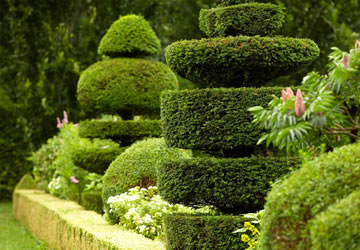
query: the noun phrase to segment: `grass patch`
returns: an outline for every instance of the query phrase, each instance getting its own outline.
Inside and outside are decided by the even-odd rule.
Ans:
[[[40,242],[33,238],[31,234],[21,225],[16,221],[12,214],[12,202],[1,202],[0,205],[0,250],[16,250],[27,249],[25,250],[32,249],[48,249],[44,243]]]

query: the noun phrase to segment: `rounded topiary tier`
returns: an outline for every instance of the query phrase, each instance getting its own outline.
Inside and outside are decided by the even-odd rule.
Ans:
[[[207,204],[212,205],[225,212],[236,214],[243,212],[255,212],[263,206],[266,193],[270,188],[270,183],[299,165],[299,160],[276,157],[270,158],[255,146],[262,133],[251,123],[252,118],[246,109],[260,105],[265,106],[273,96],[281,94],[281,88],[256,88],[276,77],[298,71],[312,62],[320,54],[317,45],[311,40],[275,36],[262,37],[266,35],[274,35],[284,20],[284,13],[280,7],[271,4],[251,3],[245,0],[222,0],[217,8],[201,11],[200,18],[201,29],[210,36],[220,36],[216,38],[175,42],[167,47],[165,55],[168,65],[181,76],[194,82],[201,89],[180,91],[167,91],[162,95],[161,106],[162,127],[166,141],[169,146],[195,149],[205,151],[214,156],[239,157],[230,159],[202,158],[180,161],[169,161],[160,167],[158,181],[160,195],[166,200],[195,206]],[[175,219],[178,223],[177,228],[169,227],[167,234],[171,235],[188,230],[187,225],[195,222],[184,215]],[[233,234],[227,237],[222,249],[233,249],[240,235]],[[167,237],[168,246],[179,244],[175,237]],[[193,242],[193,249],[202,249],[201,242]],[[181,243],[176,248],[185,249],[187,242]],[[211,217],[220,225],[222,220],[220,217]],[[197,235],[201,229],[193,229],[192,234]],[[260,156],[244,157],[261,152]],[[216,243],[207,248],[216,248]],[[208,234],[215,234],[216,228]],[[243,249],[238,245],[235,249]]]

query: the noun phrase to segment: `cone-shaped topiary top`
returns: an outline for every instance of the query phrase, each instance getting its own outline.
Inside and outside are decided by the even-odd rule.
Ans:
[[[161,49],[160,41],[159,40],[147,21],[142,17],[142,16],[132,15],[121,16],[118,20],[113,23],[101,41],[98,49],[98,53],[106,55],[113,57],[138,57],[157,54]]]

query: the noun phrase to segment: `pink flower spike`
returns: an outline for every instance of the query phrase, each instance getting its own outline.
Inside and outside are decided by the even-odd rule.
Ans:
[[[71,182],[75,183],[79,183],[79,181],[73,176],[70,177],[71,181]]]
[[[348,65],[348,60],[349,62],[348,57],[347,55],[344,55],[343,59],[343,63],[344,67],[346,67],[347,69]]]
[[[291,88],[286,88],[286,90],[288,98],[289,100],[293,95],[294,97],[294,94]]]
[[[59,117],[57,117],[57,127],[59,128],[63,128],[63,124],[61,122]]]
[[[67,124],[68,123],[68,119],[66,111],[63,111],[64,117],[63,121],[61,121],[65,124]]]
[[[305,105],[303,101],[303,98],[302,93],[300,89],[297,89],[295,105],[295,111],[297,116],[300,117],[304,114],[305,110]]]
[[[358,40],[356,40],[355,45],[355,49],[360,49],[360,41]]]
[[[284,90],[282,90],[282,99],[283,103],[286,101],[287,97],[287,92]]]
[[[77,123],[72,125],[75,127],[79,127],[79,124]]]

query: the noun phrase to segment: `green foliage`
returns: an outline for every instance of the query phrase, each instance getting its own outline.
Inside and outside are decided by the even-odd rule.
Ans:
[[[236,229],[242,226],[246,219],[241,216],[224,216],[194,215],[172,214],[165,217],[165,223],[167,239],[166,244],[167,249],[234,249],[239,250],[246,249],[246,245],[243,243],[238,235],[233,233]]]
[[[256,143],[261,136],[263,131],[255,127],[251,122],[252,118],[250,113],[247,108],[255,105],[265,104],[272,99],[272,94],[280,94],[280,88],[241,88],[237,89],[233,88],[231,89],[204,89],[177,91],[167,91],[162,93],[161,104],[161,109],[162,125],[164,136],[168,145],[172,147],[195,149],[204,150],[213,154],[237,157],[243,155],[250,155],[261,150],[255,147]]]
[[[119,218],[119,224],[127,229],[129,229],[144,235],[145,237],[153,239],[158,238],[162,238],[164,233],[164,217],[169,214],[176,212],[187,213],[208,213],[206,214],[214,213],[207,207],[195,210],[178,204],[174,205],[170,204],[165,201],[163,201],[157,193],[157,188],[150,186],[148,189],[144,188],[135,187],[120,195],[113,196],[109,198],[107,203],[110,205],[112,214]]]
[[[252,221],[247,221],[244,223],[244,227],[233,232],[236,233],[242,233],[241,236],[241,240],[247,244],[248,244],[248,248],[245,250],[250,250],[257,249],[258,244],[258,240],[260,235],[259,226],[260,228],[260,219],[265,210],[261,210],[260,212],[254,213],[245,214],[244,217]],[[246,235],[245,232],[249,232]]]
[[[103,211],[102,192],[86,191],[85,191],[81,193],[81,204],[84,208],[88,210],[92,210],[102,215]]]
[[[0,200],[10,200],[15,186],[23,175],[31,171],[31,167],[26,159],[28,156],[29,144],[26,137],[24,139],[25,129],[24,124],[17,119],[18,111],[19,111],[9,98],[3,89],[0,88],[0,115],[2,118],[0,121],[0,156],[1,154],[0,163]]]
[[[360,235],[358,223],[360,219],[359,209],[360,205],[360,191],[355,191],[345,198],[335,203],[322,213],[321,213],[311,220],[311,224],[310,228],[312,248],[315,249],[356,249],[360,248],[359,234]]]
[[[285,14],[281,7],[272,4],[252,3],[245,4],[219,8],[207,9],[203,9],[200,11],[199,22],[200,29],[209,37],[221,37],[241,35],[252,36],[258,35],[263,36],[271,35],[275,32],[280,29],[284,21]]]
[[[89,120],[81,121],[79,127],[79,132],[81,137],[96,138],[107,138],[120,143],[123,146],[129,146],[134,142],[141,139],[148,137],[160,137],[162,133],[160,120],[137,120],[117,121]]]
[[[71,153],[72,160],[76,166],[86,170],[92,172],[100,174],[104,174],[106,170],[109,166],[112,161],[116,159],[116,157],[122,153],[125,149],[124,147],[120,147],[120,145],[110,140],[94,139],[94,141],[90,141],[82,140],[85,142],[79,148],[75,148]]]
[[[317,148],[322,144],[326,144],[328,150],[354,141],[358,138],[360,110],[359,100],[360,96],[360,42],[357,41],[357,47],[348,53],[343,52],[334,47],[334,52],[329,55],[330,61],[328,66],[329,70],[328,75],[320,75],[319,73],[311,72],[305,77],[302,83],[301,90],[304,92],[300,95],[289,97],[284,96],[281,98],[274,96],[272,101],[269,104],[267,109],[259,106],[248,109],[254,114],[254,122],[264,128],[270,131],[259,140],[259,144],[265,140],[267,145],[272,144],[280,148],[286,148],[287,151],[297,151],[298,149]],[[302,115],[296,112],[296,106],[301,96],[305,110]]]
[[[313,160],[304,162],[302,166],[299,170],[294,172],[286,179],[282,182],[274,186],[272,190],[269,194],[265,206],[265,212],[261,220],[261,229],[260,246],[263,249],[311,249],[311,238],[310,231],[312,219],[324,212],[340,200],[346,197],[354,191],[359,189],[360,167],[359,161],[360,143],[355,143],[338,148],[327,154],[322,154]]]
[[[92,65],[82,73],[78,83],[78,100],[86,112],[96,113],[119,114],[124,119],[131,119],[132,116],[139,115],[156,115],[160,112],[159,107],[160,92],[169,89],[177,89],[178,85],[176,77],[172,71],[163,63],[142,59],[118,58],[98,62]]]
[[[107,170],[103,178],[104,187],[103,200],[107,201],[110,196],[120,195],[125,192],[130,188],[137,186],[144,187],[152,186],[156,185],[156,172],[158,167],[167,160],[189,158],[188,152],[178,149],[171,149],[166,146],[164,139],[160,138],[154,138],[152,139],[148,139],[136,142],[122,153],[116,160],[112,162],[110,166]],[[109,217],[111,222],[116,223],[116,218]]]
[[[292,73],[297,71],[308,65],[316,59],[319,54],[319,50],[317,46],[313,41],[306,39],[302,39],[278,37],[249,37],[245,36],[231,37],[223,38],[212,38],[197,40],[179,41],[172,44],[166,48],[165,56],[168,64],[172,70],[181,76],[194,82],[201,88],[216,87],[244,87],[259,86],[276,77]]]
[[[15,187],[15,189],[37,189],[37,185],[33,177],[29,174],[25,174],[20,180]]]
[[[160,52],[161,48],[160,42],[155,33],[152,29],[147,21],[141,16],[133,15],[121,16],[118,20],[113,23],[101,41],[98,49],[98,53],[106,55],[113,57],[137,57],[141,56],[154,55]]]
[[[236,5],[244,3],[254,2],[254,0],[216,0],[216,3],[217,1],[219,7],[229,6]]]
[[[265,202],[265,196],[271,187],[271,183],[292,170],[297,168],[299,164],[299,160],[295,158],[265,157],[255,157],[245,158],[233,159],[199,158],[167,161],[158,169],[158,186],[161,196],[166,200],[172,203],[181,203],[187,205],[212,205],[224,212],[239,213],[253,212],[262,208]]]

